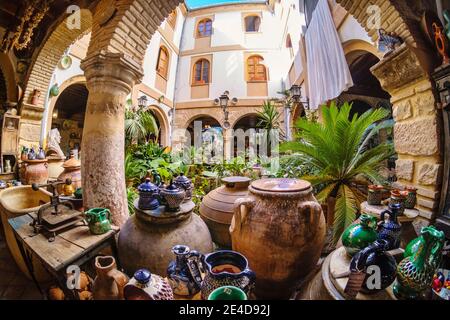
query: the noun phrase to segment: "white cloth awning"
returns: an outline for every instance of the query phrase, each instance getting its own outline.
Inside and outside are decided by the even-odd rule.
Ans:
[[[343,92],[353,86],[353,82],[340,39],[333,20],[327,0],[319,0],[319,1],[313,13],[311,21],[305,36],[307,61],[307,74],[310,104],[310,108],[314,110],[328,101],[337,97]]]

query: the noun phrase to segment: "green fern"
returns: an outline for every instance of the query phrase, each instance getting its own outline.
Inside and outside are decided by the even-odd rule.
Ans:
[[[336,197],[335,215],[333,223],[333,238],[336,243],[346,227],[352,223],[363,197],[361,193],[354,184],[357,176],[363,176],[374,183],[383,183],[384,179],[379,172],[384,166],[384,161],[393,154],[393,146],[389,143],[384,143],[368,150],[368,141],[386,124],[382,121],[390,114],[384,109],[378,109],[370,110],[360,116],[356,115],[349,119],[351,105],[347,103],[338,108],[333,102],[330,107],[322,107],[322,123],[308,121],[307,119],[300,119],[296,124],[299,134],[296,141],[282,144],[279,149],[283,152],[295,152],[318,173],[312,176],[303,177],[314,185],[322,187],[317,197],[320,202],[324,202],[330,197]]]

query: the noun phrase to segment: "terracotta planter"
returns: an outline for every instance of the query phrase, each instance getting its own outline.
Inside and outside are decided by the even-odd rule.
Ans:
[[[179,212],[163,212],[165,206],[161,206],[155,210],[140,210],[138,207],[138,201],[136,198],[135,205],[135,212],[121,228],[118,243],[119,254],[120,260],[125,271],[129,275],[133,275],[138,269],[145,268],[154,274],[165,276],[167,273],[167,268],[173,259],[172,249],[175,245],[184,244],[188,246],[192,249],[203,253],[207,253],[213,251],[213,246],[210,233],[206,225],[200,217],[192,212],[195,206],[193,202],[186,202],[181,204]]]
[[[313,195],[311,184],[303,180],[287,179],[264,179],[253,182],[249,188],[249,197],[236,200],[234,216],[230,228],[233,250],[240,252],[248,259],[250,268],[255,272],[257,277],[255,293],[258,298],[267,299],[284,299],[288,298],[299,280],[310,272],[315,266],[319,258],[325,238],[326,228],[325,219],[321,207]]]
[[[98,256],[95,260],[95,265],[97,277],[95,279],[93,285],[93,294],[94,300],[120,300],[124,299],[123,289],[129,280],[127,276],[116,268],[116,262],[113,256]]]
[[[209,227],[213,241],[223,248],[231,248],[231,237],[229,231],[229,229],[234,212],[234,202],[239,198],[246,197],[248,194],[248,187],[250,183],[250,179],[245,177],[227,177],[222,179],[224,185],[210,192],[204,197],[200,206],[200,215]]]
[[[58,180],[64,181],[68,178],[72,180],[72,185],[75,191],[78,188],[82,187],[81,178],[81,163],[79,160],[75,159],[73,155],[72,155],[70,159],[66,161],[63,165],[64,171],[58,176]],[[58,191],[61,195],[63,192],[64,185],[59,185],[58,187]]]
[[[27,160],[22,163],[21,170],[22,184],[30,185],[34,183],[39,184],[46,184],[48,180],[49,176],[48,169],[48,164],[46,159],[42,160]]]

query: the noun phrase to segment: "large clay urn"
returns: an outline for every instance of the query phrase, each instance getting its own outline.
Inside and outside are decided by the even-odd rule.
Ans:
[[[58,180],[65,181],[67,180],[65,179],[71,179],[72,183],[72,185],[75,190],[81,187],[82,187],[81,178],[81,162],[72,155],[71,155],[70,159],[64,162],[62,166],[65,170],[58,176]],[[63,193],[63,189],[64,185],[59,185],[58,187],[58,191],[60,194]]]
[[[249,197],[236,200],[235,205],[235,211],[230,230],[232,241],[232,248],[246,256],[249,262],[249,267],[255,272],[257,277],[255,293],[258,298],[267,299],[288,299],[300,279],[308,274],[318,262],[324,242],[326,230],[325,220],[322,209],[313,195],[311,184],[303,180],[289,179],[261,179],[253,182],[249,188]]]
[[[49,176],[48,169],[48,164],[46,158],[41,160],[26,160],[22,162],[20,172],[21,179],[22,184],[30,185],[34,183],[39,184],[46,184],[48,180]]]
[[[120,260],[125,271],[130,276],[140,269],[148,269],[153,274],[164,276],[167,274],[167,268],[173,259],[173,254],[172,249],[175,245],[184,244],[197,251],[204,253],[210,253],[213,249],[213,245],[210,233],[207,226],[201,218],[197,214],[192,214],[195,204],[191,201],[182,203],[179,210],[175,212],[166,210],[165,206],[160,206],[154,210],[141,210],[138,206],[138,199],[134,202],[135,212],[121,228],[118,243],[119,254]]]
[[[209,227],[213,241],[220,246],[224,248],[231,248],[231,239],[229,229],[234,212],[234,202],[239,198],[246,197],[248,194],[248,187],[250,183],[250,178],[244,177],[227,177],[222,179],[224,185],[210,192],[204,197],[200,206],[200,215]]]

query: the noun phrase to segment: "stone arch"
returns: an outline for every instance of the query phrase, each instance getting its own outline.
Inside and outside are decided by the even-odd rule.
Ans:
[[[231,124],[231,128],[233,128],[237,125],[239,121],[247,117],[252,116],[257,116],[257,114],[256,110],[250,110],[245,113],[243,112],[239,112],[239,115],[233,117],[233,121]]]
[[[152,111],[155,115],[160,125],[160,137],[162,146],[169,146],[170,144],[169,122],[169,121],[165,113],[156,105],[150,105],[147,110],[148,110]]]
[[[368,52],[376,56],[380,59],[382,59],[383,55],[375,46],[370,43],[363,40],[357,39],[353,39],[347,41],[342,44],[345,56],[351,55],[354,52],[363,51]]]
[[[29,104],[34,89],[37,89],[41,91],[41,95],[37,107],[44,108],[45,101],[54,70],[67,48],[79,38],[88,32],[92,26],[92,12],[88,9],[81,9],[80,14],[81,20],[80,29],[70,29],[67,22],[69,18],[64,19],[49,36],[40,50],[37,56],[33,61],[35,61],[29,73],[26,87],[24,93],[23,101],[25,104]]]
[[[8,101],[14,102],[18,102],[19,98],[18,95],[18,91],[17,84],[15,76],[15,69],[9,55],[4,53],[0,53],[0,68],[4,78],[6,89],[6,96]]]
[[[47,111],[47,117],[42,119],[42,125],[45,129],[45,134],[43,138],[46,139],[51,128],[52,118],[53,113],[57,100],[57,98],[51,100]],[[60,91],[60,93],[64,92],[64,90],[74,84],[86,84],[86,79],[84,75],[77,75],[73,77],[68,79],[62,83],[59,87]]]
[[[209,114],[205,112],[203,111],[205,110],[200,110],[196,112],[196,110],[189,110],[190,114],[189,116],[191,117],[186,121],[182,127],[179,128],[187,129],[191,123],[198,119],[203,117],[210,118],[211,118],[216,121],[220,124],[222,123],[220,118],[217,117],[216,114]]]

